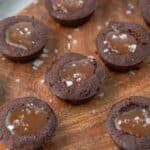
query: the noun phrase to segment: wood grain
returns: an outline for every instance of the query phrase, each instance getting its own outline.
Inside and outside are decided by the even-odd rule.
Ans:
[[[54,110],[58,118],[58,128],[55,136],[50,143],[46,146],[45,150],[101,150],[116,150],[118,149],[108,134],[105,126],[106,116],[112,105],[120,101],[124,98],[134,95],[137,95],[150,97],[150,57],[145,60],[141,67],[141,69],[125,73],[119,73],[106,69],[107,78],[103,88],[98,95],[93,98],[89,103],[79,106],[73,106],[62,101],[61,101],[53,95],[43,83],[44,74],[47,69],[51,67],[52,63],[57,57],[65,52],[77,52],[86,55],[92,55],[96,57],[98,61],[102,62],[96,52],[96,46],[95,42],[98,32],[111,20],[125,21],[138,23],[145,27],[148,32],[150,31],[144,22],[137,7],[137,0],[99,0],[99,5],[97,10],[92,17],[89,22],[76,29],[64,27],[56,23],[50,16],[45,8],[43,1],[41,0],[39,3],[31,5],[18,14],[23,15],[33,16],[39,19],[49,26],[49,41],[46,47],[49,51],[48,58],[44,58],[44,64],[37,70],[32,69],[32,63],[24,64],[16,64],[6,59],[1,54],[0,59],[0,97],[1,95],[0,105],[3,105],[7,101],[20,97],[31,96],[35,96],[44,100],[49,103]],[[77,40],[78,44],[71,44],[71,50],[67,50],[67,43],[73,43],[67,39],[68,33],[72,35],[74,40]],[[133,9],[131,14],[127,16],[128,5],[129,3],[133,4],[135,8]],[[59,50],[57,54],[54,52],[54,48]],[[1,146],[0,150],[5,150]],[[19,83],[16,79],[20,79]]]

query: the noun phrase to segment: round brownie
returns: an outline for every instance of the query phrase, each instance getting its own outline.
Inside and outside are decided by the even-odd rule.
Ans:
[[[10,59],[19,62],[25,62],[29,61],[37,56],[42,50],[42,49],[46,44],[48,40],[48,28],[41,22],[33,17],[32,18],[27,16],[13,16],[0,21],[0,52]]]
[[[136,97],[131,97],[126,99],[119,103],[114,105],[108,115],[107,122],[107,127],[108,131],[113,139],[119,146],[121,149],[128,150],[149,150],[150,148],[150,98],[142,97],[134,96]]]
[[[150,55],[150,37],[148,33],[144,30],[142,26],[135,24],[119,22],[111,22],[108,27],[107,27],[100,32],[97,37],[97,46],[98,52],[101,57],[106,64],[107,65],[111,68],[120,71],[124,71],[132,69],[138,68],[140,63],[146,58],[146,56]]]
[[[2,106],[0,113],[0,141],[9,148],[14,150],[28,150],[39,149],[43,147],[50,139],[54,134],[57,124],[57,120],[55,115],[53,111],[50,106],[46,103],[36,98],[32,97],[28,97],[26,98],[22,98],[11,101]]]
[[[60,57],[52,67],[51,69],[47,71],[45,78],[45,82],[52,92],[53,94],[62,99],[72,103],[75,104],[79,104],[84,103],[88,100],[98,92],[104,80],[105,76],[104,69],[102,65],[96,62],[96,60],[92,57],[87,57],[80,54],[74,53],[68,53]]]
[[[150,24],[150,1],[148,0],[139,0],[139,7],[141,11],[141,13],[144,19],[149,26]]]
[[[75,27],[80,25],[86,22],[90,17],[96,9],[97,5],[97,0],[45,0],[46,7],[50,13],[53,18],[58,22],[63,25],[68,26]]]

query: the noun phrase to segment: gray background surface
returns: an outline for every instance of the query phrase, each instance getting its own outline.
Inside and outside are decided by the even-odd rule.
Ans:
[[[16,13],[28,5],[35,0],[0,0],[0,19],[6,18],[6,17],[15,15]]]

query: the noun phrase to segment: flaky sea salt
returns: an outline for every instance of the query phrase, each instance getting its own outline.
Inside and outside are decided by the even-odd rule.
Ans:
[[[103,41],[103,44],[108,44],[108,41],[104,40],[106,41]]]
[[[108,50],[110,49],[106,48],[104,49],[104,53],[106,53],[110,51]]]
[[[54,49],[54,53],[56,54],[60,51],[58,49]]]
[[[138,124],[140,121],[140,117],[138,116],[137,115],[134,119],[134,121]]]
[[[92,114],[96,114],[97,112],[94,108],[92,111]]]
[[[29,31],[29,30],[26,26],[24,29],[26,32]]]
[[[70,50],[71,48],[71,43],[67,43],[67,49]]]
[[[43,51],[43,53],[48,53],[49,50],[46,48],[44,48]]]
[[[76,78],[80,77],[80,73],[76,73],[72,75],[74,76],[72,77]]]
[[[81,30],[79,28],[75,28],[75,29],[73,30],[77,32]]]
[[[67,37],[70,41],[72,38],[73,38],[71,34],[68,34]]]
[[[7,128],[8,130],[12,131],[14,128],[14,126],[12,125],[8,125]]]
[[[126,10],[126,15],[128,15],[132,14],[132,11],[130,10]]]
[[[73,84],[74,83],[70,80],[66,80],[65,82],[67,86],[67,87],[71,87]]]
[[[33,66],[32,69],[37,71],[39,69],[37,67]]]
[[[120,39],[124,39],[122,40],[127,39],[127,34],[123,34],[125,33],[119,35]]]
[[[97,29],[98,31],[102,29],[103,28],[99,25],[98,24]]]
[[[80,77],[76,79],[77,82],[81,82],[82,78]]]
[[[24,32],[20,31],[18,32],[22,35],[24,35]]]
[[[105,93],[103,92],[99,94],[99,97],[102,98],[104,97]]]
[[[75,67],[77,65],[73,63],[72,66],[73,67]]]
[[[7,59],[4,57],[2,57],[1,60],[3,60],[3,61]]]
[[[132,44],[128,46],[129,50],[131,53],[135,53],[137,46],[136,44]]]
[[[48,57],[48,54],[44,53],[40,55],[43,59],[44,58]]]
[[[130,72],[129,70],[129,75],[133,75],[131,76],[135,75],[135,72],[131,70]]]
[[[150,118],[146,118],[146,124],[150,124]]]
[[[88,59],[91,61],[95,60],[95,57],[91,55],[90,56],[89,54]]]
[[[119,37],[114,34],[112,37],[112,39],[117,39]]]
[[[44,83],[44,79],[43,78],[40,82],[43,84]]]
[[[77,44],[78,42],[75,38],[72,42],[73,44]]]
[[[129,3],[128,4],[128,8],[132,10],[136,7],[132,4],[130,3]]]
[[[121,119],[120,121],[119,119],[117,122],[118,125],[121,125],[122,123]]]
[[[109,21],[106,21],[105,24],[105,26],[108,26],[109,25]]]
[[[118,50],[114,49],[111,49],[112,52],[119,53]]]
[[[32,41],[32,44],[35,44],[35,41]]]
[[[38,59],[36,59],[33,63],[32,62],[33,66],[37,67],[38,69],[44,62],[45,61]]]
[[[127,14],[125,15],[131,15],[135,7],[133,4],[129,3],[128,4],[128,8],[125,13]]]
[[[20,81],[19,77],[18,79],[15,80],[15,82],[19,83]]]

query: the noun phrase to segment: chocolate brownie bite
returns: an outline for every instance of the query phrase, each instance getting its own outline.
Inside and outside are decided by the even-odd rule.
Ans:
[[[45,0],[45,3],[48,10],[53,18],[58,22],[63,25],[67,26],[71,26],[73,27],[78,26],[86,22],[90,17],[96,9],[97,5],[97,0]]]
[[[120,102],[112,107],[111,110],[108,115],[107,122],[107,128],[109,133],[113,139],[119,146],[121,149],[128,150],[149,150],[150,148],[150,98],[142,97],[134,96],[136,97],[131,97],[124,100],[125,101]]]
[[[42,49],[46,44],[48,40],[48,29],[43,23],[36,19],[32,17],[32,18],[25,16],[13,16],[0,21],[0,52],[10,59],[19,62],[25,62],[29,61],[37,56],[42,50]]]
[[[144,30],[142,26],[135,24],[119,22],[111,22],[108,27],[107,27],[101,31],[97,37],[97,46],[98,52],[101,57],[106,64],[107,65],[111,68],[120,71],[124,71],[132,69],[138,68],[140,63],[144,60],[146,56],[150,55],[150,37],[148,33]]]
[[[139,7],[141,11],[141,13],[144,19],[149,26],[150,24],[150,1],[148,0],[139,0]]]
[[[99,90],[104,80],[105,76],[104,69],[102,65],[96,62],[96,60],[92,57],[87,57],[80,54],[74,53],[68,53],[58,59],[51,69],[47,71],[45,78],[45,82],[54,95],[62,99],[72,103],[75,104],[79,104],[87,102],[87,100],[96,94]]]
[[[30,150],[39,149],[43,147],[50,139],[53,135],[55,131],[57,124],[56,116],[55,115],[53,111],[48,104],[38,99],[32,97],[28,97],[26,98],[22,98],[6,103],[2,108],[0,112],[0,142],[1,142],[9,148],[14,150]]]

